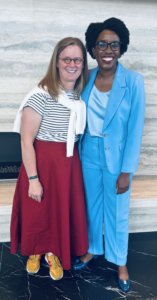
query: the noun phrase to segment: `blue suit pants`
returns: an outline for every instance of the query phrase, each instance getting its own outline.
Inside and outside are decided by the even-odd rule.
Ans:
[[[82,145],[81,154],[82,166],[85,189],[87,214],[88,230],[89,246],[88,253],[97,254],[103,254],[107,260],[119,266],[125,265],[127,260],[128,246],[128,230],[129,214],[130,190],[122,194],[116,195],[116,182],[119,174],[111,174],[108,170],[106,163],[104,148],[104,139],[100,137],[93,137],[88,134],[85,134],[82,140]]]

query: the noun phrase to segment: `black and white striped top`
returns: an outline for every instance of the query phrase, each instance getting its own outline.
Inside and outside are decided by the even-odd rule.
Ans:
[[[32,108],[42,116],[41,124],[40,125],[36,138],[40,140],[50,141],[61,142],[66,142],[67,140],[68,127],[69,123],[70,115],[70,109],[55,101],[49,93],[44,91],[41,88],[41,93],[39,89],[37,90],[40,92],[32,92],[32,93],[24,106],[24,107],[28,107],[28,106]],[[79,100],[79,96],[75,93],[72,92],[67,94],[70,100]],[[78,134],[75,138],[75,143],[79,138]]]

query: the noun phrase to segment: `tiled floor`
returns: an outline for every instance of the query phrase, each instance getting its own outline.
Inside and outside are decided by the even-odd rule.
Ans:
[[[28,275],[25,270],[25,264],[26,258],[22,257],[19,255],[10,255],[9,243],[0,243],[0,300],[59,300],[63,299],[70,300],[99,300],[130,299],[153,300],[157,299],[157,232],[152,233],[130,234],[129,247],[128,264],[132,286],[130,292],[126,295],[118,289],[116,281],[117,274],[115,266],[106,262],[101,255],[97,260],[95,260],[83,271],[66,271],[62,280],[56,282],[51,279],[48,274],[48,268],[43,259],[40,271],[35,275]]]

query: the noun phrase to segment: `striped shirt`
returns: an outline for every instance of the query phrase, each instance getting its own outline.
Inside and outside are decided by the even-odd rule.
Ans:
[[[38,132],[36,138],[40,140],[59,142],[65,142],[67,141],[67,137],[70,115],[70,109],[55,101],[55,100],[49,93],[44,91],[41,88],[41,92],[36,92],[31,94],[24,107],[28,107],[28,106],[32,108],[38,113],[42,116],[42,118]],[[69,99],[72,101],[75,100],[79,100],[79,96],[75,93],[71,92],[67,94]],[[75,137],[75,142],[80,138],[77,134]]]

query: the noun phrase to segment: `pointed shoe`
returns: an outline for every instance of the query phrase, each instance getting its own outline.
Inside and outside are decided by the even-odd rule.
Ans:
[[[118,284],[120,288],[123,292],[127,293],[130,289],[131,282],[129,278],[127,279],[129,280],[123,280],[119,278],[118,279]]]
[[[86,262],[81,261],[80,259],[76,259],[73,265],[73,269],[76,270],[80,270],[85,268],[92,260],[97,258],[99,256],[97,255],[93,255],[93,257],[91,259]]]

